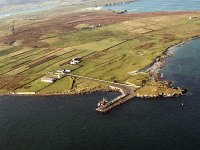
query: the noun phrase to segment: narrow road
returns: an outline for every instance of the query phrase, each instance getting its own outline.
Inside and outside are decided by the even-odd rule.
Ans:
[[[67,74],[67,76],[69,76],[79,78],[90,80],[99,82],[106,83],[114,85],[121,86],[131,87],[133,86],[121,83],[118,83],[110,81],[103,80],[89,77],[82,76],[71,74]]]
[[[105,113],[118,106],[133,98],[134,97],[134,93],[133,95],[135,88],[133,86],[125,84],[112,82],[110,81],[102,80],[89,77],[87,77],[71,74],[66,74],[69,76],[83,79],[99,82],[103,83],[107,83],[109,84],[111,89],[115,91],[119,91],[121,94],[121,95],[111,100],[107,103],[105,105],[101,106],[96,109],[98,112]]]

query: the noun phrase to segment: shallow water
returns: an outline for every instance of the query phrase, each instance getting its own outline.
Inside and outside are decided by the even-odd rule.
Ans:
[[[12,1],[12,0],[8,2],[1,2],[0,0],[0,19],[12,16],[19,15],[32,15],[40,13],[47,11],[56,11],[56,9],[70,5],[71,5],[75,4],[79,2],[78,0],[74,2],[73,1],[65,0],[60,1],[58,0],[42,0],[37,1],[29,0],[30,1],[25,0],[21,0],[15,1],[17,0]]]
[[[20,8],[16,7],[11,9],[9,9],[9,6],[4,7],[5,8],[2,10],[0,10],[0,19],[12,16],[19,15],[30,15],[37,12],[47,11],[56,7],[53,5],[46,6],[45,4],[45,6],[29,5],[28,6],[18,7]],[[6,7],[8,8],[6,9],[5,9]]]
[[[176,49],[174,56],[167,59],[167,66],[161,71],[166,78],[174,81],[174,85],[190,89],[186,96],[175,98],[159,98],[157,101],[144,99],[136,99],[132,100],[104,115],[96,112],[95,109],[97,102],[104,96],[112,98],[119,94],[113,93],[95,93],[87,95],[75,96],[31,97],[22,97],[4,96],[0,97],[0,149],[4,150],[39,150],[88,149],[95,149],[100,150],[105,149],[109,150],[112,149],[119,150],[123,149],[138,150],[144,149],[153,150],[181,150],[186,149],[199,150],[200,142],[200,98],[199,93],[200,83],[200,59],[200,40],[194,40]],[[181,106],[183,101],[184,107]]]
[[[185,11],[200,10],[200,1],[198,0],[138,0],[138,1],[130,3],[125,4],[121,4],[117,5],[109,6],[104,7],[104,9],[121,10],[128,10],[128,12],[148,12],[165,11]]]

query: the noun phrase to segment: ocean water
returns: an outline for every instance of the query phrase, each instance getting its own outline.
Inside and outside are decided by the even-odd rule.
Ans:
[[[164,78],[174,80],[173,85],[180,86],[189,89],[187,95],[181,97],[175,98],[143,99],[134,99],[118,107],[107,114],[100,114],[95,111],[96,103],[104,96],[111,98],[116,97],[118,93],[95,93],[87,95],[75,96],[30,97],[0,96],[0,150],[80,150],[84,149],[91,150],[123,150],[121,149],[135,150],[199,150],[200,144],[200,90],[200,40],[193,40],[180,47],[175,49],[174,56],[166,59],[167,63],[165,68],[160,71],[164,74]],[[184,107],[181,106],[183,102]]]
[[[200,10],[200,1],[198,0],[138,0],[136,1],[131,3],[115,5],[111,6],[105,6],[104,9],[121,10],[128,10],[128,12],[148,12],[165,11],[187,11]]]
[[[13,17],[17,15],[30,15],[41,14],[39,13],[54,11],[61,10],[64,8],[66,9],[67,6],[79,5],[85,3],[85,0],[0,0],[0,20],[3,19],[7,19],[7,17]]]
[[[74,4],[80,2],[79,0],[75,1],[75,2],[71,0],[61,0],[63,1],[57,0],[21,0],[6,0],[2,1],[0,0],[0,19],[12,16],[19,15],[30,15],[36,13],[38,13],[46,11],[55,11],[56,8],[59,8],[65,6]]]
[[[19,15],[29,15],[33,13],[45,11],[47,11],[56,7],[55,5],[40,5],[28,4],[30,5],[26,5],[19,7],[11,8],[10,10],[10,6],[4,6],[2,11],[1,9],[0,11],[0,19],[12,16]],[[1,4],[0,6],[1,8]]]

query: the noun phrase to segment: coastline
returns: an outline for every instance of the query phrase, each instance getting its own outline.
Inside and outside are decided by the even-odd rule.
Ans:
[[[145,86],[145,84],[142,84],[146,82],[143,82],[143,78],[145,81],[150,81],[152,77],[147,73],[148,72],[148,70],[151,70],[151,69],[155,71],[159,70],[160,68],[164,67],[164,63],[160,61],[163,60],[163,58],[170,56],[173,50],[173,49],[180,46],[191,40],[198,38],[199,36],[194,36],[195,37],[189,38],[190,36],[185,36],[184,38],[177,39],[172,42],[168,43],[167,46],[164,47],[159,47],[159,53],[157,55],[153,55],[154,56],[149,59],[148,63],[145,63],[137,68],[138,69],[137,72],[134,72],[134,74],[140,73],[140,72],[144,72],[146,74],[147,77],[144,77],[138,82],[137,81],[135,82],[134,79],[131,81],[131,80],[129,80],[130,81],[129,84],[126,82],[126,85],[132,85],[133,88],[138,89],[141,87]],[[3,89],[1,94],[0,95],[36,95],[36,96],[51,96],[52,95],[81,95],[81,94],[87,94],[87,93],[97,92],[97,91],[105,91],[106,93],[107,91],[113,91],[109,89],[105,89],[104,87],[98,86],[95,85],[95,87],[90,85],[90,84],[86,84],[86,86],[81,85],[80,87],[76,88],[76,86],[73,87],[73,88],[68,88],[67,90],[66,87],[60,90],[56,90],[52,88],[52,90],[45,90],[43,91],[39,87],[38,89],[32,89],[26,88],[26,85],[25,88],[21,88],[21,89],[17,90],[17,88],[13,88],[13,89],[10,88],[11,90],[5,88],[5,90]],[[162,12],[160,13],[159,11],[158,13],[141,13],[136,15],[134,14],[116,15],[116,14],[112,14],[110,12],[105,12],[105,14],[102,14],[105,15],[105,14],[110,14],[110,16],[108,17],[108,20],[110,20],[110,18],[114,18],[115,19],[114,16],[120,17],[122,18],[119,22],[124,21],[124,20],[130,20],[131,15],[133,17],[133,16],[137,16],[138,18],[142,18],[142,17],[147,15],[147,17],[157,16],[181,14],[180,15],[184,14],[184,18],[186,20],[187,19],[188,20],[188,15],[187,15],[189,13],[190,15],[192,14],[193,15],[193,13],[189,12],[187,14],[186,12],[178,12],[178,14],[173,12],[172,13],[167,12],[166,14]],[[94,19],[96,24],[96,20],[99,20],[99,16],[97,15],[97,19],[96,18],[93,18],[93,14],[95,14],[95,13],[90,13],[82,17],[86,17],[83,19],[83,23],[86,19],[90,21],[94,22]],[[165,96],[166,95],[161,93],[161,94],[158,95],[143,94],[142,97],[158,97],[158,96]],[[108,78],[109,81],[121,82],[122,83],[126,81],[128,81],[128,79],[126,79],[124,80],[124,78],[118,80],[111,80],[111,78]],[[15,36],[17,40],[24,40],[23,37],[20,36],[20,34],[19,34],[19,38],[18,35],[15,35]],[[143,48],[142,46],[143,43],[138,43],[139,46],[138,47],[140,48],[135,47],[135,49]],[[30,28],[28,28],[24,30],[19,30],[19,33],[24,33],[22,31],[29,31]],[[71,27],[70,29],[75,29],[73,28],[73,24],[69,21],[70,27]],[[148,59],[147,57],[143,57],[143,55],[141,55],[140,57],[143,57],[143,61],[145,62],[145,59]],[[169,86],[169,82],[166,81],[161,81],[166,83],[165,85]],[[107,24],[114,24],[119,21],[117,21],[113,23],[105,23],[105,27]],[[75,25],[77,21],[78,23],[82,23],[82,20],[78,20],[75,22]],[[69,18],[73,20],[76,17],[76,15]],[[42,28],[42,29],[46,29],[46,30],[43,31],[48,33],[48,30],[50,29]],[[24,66],[26,66],[26,65],[22,64],[22,70]],[[139,85],[139,86],[134,86],[134,83],[136,83],[137,82],[137,84],[135,84],[135,85]],[[37,84],[34,84],[34,86],[33,87],[37,87]],[[161,36],[157,38],[166,38]],[[140,55],[135,52],[134,55]],[[17,92],[17,91],[23,91],[21,92],[22,94],[19,94],[20,92]],[[135,93],[134,90],[132,90],[132,93]],[[130,76],[128,78],[135,78]],[[34,93],[34,94],[27,94],[27,93]],[[15,92],[16,91],[16,93],[12,94],[12,92]],[[81,15],[78,12],[77,15]],[[32,92],[26,92],[26,91],[32,91]],[[91,55],[96,57],[96,55]],[[125,73],[127,74],[127,69]],[[135,77],[136,79],[137,80],[138,77]],[[38,83],[40,84],[39,80],[38,80]],[[179,93],[180,95],[182,95],[182,93]],[[183,18],[181,15],[180,18]],[[31,29],[31,31],[35,29]],[[10,36],[12,40],[12,36]],[[31,44],[33,40],[31,40]],[[58,42],[60,39],[58,38]],[[145,68],[142,68],[143,67],[146,66]],[[117,72],[117,74],[121,72]],[[35,66],[31,67],[34,68]],[[88,19],[88,16],[89,16],[89,19]],[[154,30],[157,31],[157,29]],[[34,33],[34,32],[31,32],[31,33]],[[196,34],[193,34],[193,35],[196,35]],[[180,42],[180,43],[177,43],[177,42]],[[170,43],[171,43],[171,46],[170,46]],[[63,52],[64,52],[64,49],[63,49]],[[100,57],[97,55],[98,56],[97,58]],[[87,57],[86,57],[86,60],[87,60]],[[46,59],[43,60],[46,61]],[[152,60],[155,60],[152,62]],[[20,66],[19,69],[21,69]],[[145,71],[142,71],[142,70],[145,70]],[[76,72],[73,73],[76,74]],[[146,83],[146,85],[149,83]],[[169,46],[168,48],[166,47]],[[196,12],[194,12],[196,14]],[[90,16],[92,16],[91,18]],[[42,25],[41,27],[43,27]],[[54,29],[53,27],[52,29]],[[68,31],[66,31],[67,33]],[[37,37],[35,39],[37,39]],[[189,39],[187,39],[188,37]],[[53,38],[52,40],[54,40]],[[184,42],[183,40],[185,40]],[[182,42],[180,42],[181,40]],[[148,42],[147,44],[149,44]],[[32,45],[30,45],[31,47]],[[141,45],[141,47],[139,47]],[[148,47],[146,49],[148,49]],[[99,54],[98,52],[97,54]],[[43,62],[41,64],[43,64]],[[15,70],[17,70],[16,68]],[[9,76],[10,74],[8,74]],[[98,78],[98,76],[96,78]],[[137,94],[135,94],[137,96]],[[40,26],[38,27],[39,28]],[[127,41],[124,41],[127,42]],[[145,49],[145,46],[144,49]],[[158,65],[161,64],[161,65]],[[37,80],[36,83],[37,83]],[[32,85],[29,85],[32,86]],[[57,92],[54,92],[57,91]],[[9,39],[9,37],[8,38]],[[51,39],[51,37],[50,38]],[[55,40],[56,41],[56,39]],[[51,43],[51,41],[50,42]],[[29,45],[27,44],[29,46]],[[30,63],[31,64],[31,62]],[[55,88],[55,87],[53,86]]]
[[[165,62],[163,62],[159,61],[164,58],[167,58],[173,55],[173,53],[174,49],[184,45],[193,40],[199,39],[200,38],[200,34],[199,36],[194,36],[186,40],[182,41],[179,43],[173,45],[167,48],[163,51],[162,55],[161,55],[154,59],[154,61],[149,65],[148,66],[141,69],[139,70],[145,70],[143,71],[138,71],[138,73],[141,72],[147,72],[152,69],[152,68],[154,65],[157,66],[156,68],[157,70],[162,68],[163,67],[158,67],[160,65],[155,65],[161,62],[165,67]]]
[[[174,89],[176,92],[171,93],[173,94],[167,94],[163,93],[155,95],[141,95],[137,93],[137,96],[135,97],[142,98],[150,98],[167,97],[175,97],[184,95],[188,90],[186,86],[186,88],[180,87],[174,87],[170,85],[174,82],[170,80],[164,80],[162,75],[159,72],[159,70],[165,67],[165,58],[172,57],[173,57],[173,53],[175,49],[184,45],[193,40],[199,39],[200,37],[200,36],[194,36],[186,40],[182,41],[179,43],[173,45],[167,48],[166,49],[162,54],[162,55],[159,56],[148,66],[139,70],[137,73],[143,72],[151,74],[152,78],[155,78],[152,80],[156,80],[156,82],[160,82],[165,86],[168,88]],[[143,88],[145,85],[144,83]]]
[[[200,37],[200,36],[195,36],[188,39],[177,44],[175,44],[167,48],[163,51],[162,55],[158,56],[151,64],[144,68],[143,68],[136,72],[136,74],[142,72],[143,72],[147,73],[152,71],[154,72],[158,72],[161,68],[165,67],[165,61],[162,60],[168,57],[171,57],[175,48],[179,47],[193,40],[199,39]],[[0,96],[59,96],[63,95],[68,96],[73,96],[78,95],[89,94],[95,92],[117,92],[121,93],[117,90],[114,90],[109,88],[105,89],[97,88],[92,88],[94,89],[87,90],[75,91],[77,90],[72,91],[57,93],[38,94],[14,94],[12,93],[0,94]],[[147,95],[140,95],[135,94],[135,97],[144,98],[155,98],[162,96],[167,97],[171,97],[183,95],[187,90],[188,89],[183,89],[179,87],[172,87],[170,86],[173,81],[158,79],[158,81],[162,81],[162,83],[163,83],[171,87],[171,88],[178,89],[182,91],[180,94],[181,95],[176,95],[176,94],[172,96],[162,95],[153,95],[155,96]],[[146,85],[144,84],[141,88]]]
[[[110,6],[121,5],[131,3],[138,1],[140,0],[119,0],[115,1],[111,0],[106,2],[102,1],[104,2],[98,4],[98,6],[107,7],[105,6]]]
[[[75,96],[79,95],[90,94],[96,92],[120,92],[116,90],[111,90],[110,88],[104,89],[98,88],[94,88],[90,90],[74,91],[63,92],[57,93],[59,92],[55,93],[39,94],[12,94],[15,92],[11,93],[8,93],[4,94],[0,93],[0,96]],[[23,93],[22,91],[21,93]]]
[[[173,53],[174,49],[186,44],[186,43],[191,41],[194,40],[198,39],[200,38],[200,34],[199,36],[194,36],[188,39],[172,45],[173,46],[170,46],[164,50],[162,54],[154,59],[152,63],[145,67],[140,69],[134,73],[147,72],[149,71],[147,70],[151,70],[149,69],[153,68],[151,67],[160,62],[159,59],[167,58],[173,55]],[[156,69],[161,69],[162,67],[161,68],[157,67]],[[157,64],[156,66],[158,66]],[[164,66],[164,63],[163,64]]]

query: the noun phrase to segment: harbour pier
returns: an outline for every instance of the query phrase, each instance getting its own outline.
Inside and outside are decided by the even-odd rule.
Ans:
[[[128,87],[124,86],[118,86],[114,85],[116,86],[110,86],[111,89],[116,91],[116,90],[120,92],[121,94],[121,95],[115,98],[108,102],[104,105],[102,105],[96,108],[96,111],[102,113],[106,113],[110,111],[112,109],[126,102],[134,97],[133,93],[133,89],[132,88],[127,86]]]
[[[111,86],[109,86],[112,91],[116,91],[121,93],[121,95],[115,98],[108,102],[104,105],[98,106],[98,108],[96,108],[96,111],[101,113],[105,113],[118,106],[128,101],[129,100],[131,100],[134,96],[134,92],[136,88],[135,86],[126,84],[118,83],[115,82],[102,80],[89,77],[82,76],[71,74],[67,74],[67,75],[72,77],[79,78],[92,81],[103,83],[106,83],[110,85]]]

